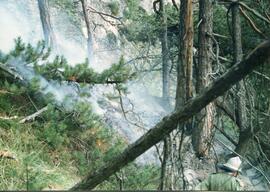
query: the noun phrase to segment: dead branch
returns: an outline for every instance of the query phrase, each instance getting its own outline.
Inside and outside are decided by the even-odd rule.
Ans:
[[[0,159],[4,158],[13,160],[17,161],[17,159],[14,154],[6,150],[2,150],[4,151],[0,151]]]
[[[270,24],[270,20],[267,18],[266,18],[259,13],[255,10],[251,8],[243,2],[238,1],[240,2],[238,2],[239,5],[252,13],[260,19],[264,21],[269,24]]]
[[[0,119],[7,120],[18,119],[18,116],[10,116],[12,117],[4,116],[0,116]]]
[[[270,21],[270,16],[265,10],[265,14],[268,20]]]
[[[266,75],[255,70],[252,72],[270,81],[270,77]]]
[[[226,39],[230,39],[229,38],[228,36],[220,35],[222,34],[212,33],[213,36],[222,38]]]
[[[204,90],[201,94],[194,98],[188,101],[184,106],[179,108],[169,115],[165,117],[157,124],[145,134],[132,144],[127,147],[123,152],[114,158],[101,168],[94,172],[89,174],[80,182],[69,190],[89,190],[94,189],[97,185],[101,183],[129,163],[135,160],[139,156],[166,137],[170,133],[177,128],[174,123],[183,123],[199,112],[211,102],[223,94],[228,90],[235,84],[241,80],[250,73],[251,73],[254,68],[264,63],[270,58],[270,41],[266,41],[253,50],[246,59],[244,59],[239,63],[234,65],[224,74],[218,79],[207,87]]]
[[[269,164],[270,164],[270,161],[267,156],[264,152],[261,146],[261,143],[258,137],[258,136],[253,137],[256,139],[254,140],[258,143],[257,147],[258,146],[260,152]]]
[[[227,105],[225,104],[227,103],[222,102],[217,99],[215,102],[215,104],[218,108],[219,109],[225,113],[233,122],[235,122],[238,127],[240,126],[236,120],[235,114],[233,110],[231,110],[231,108]]]
[[[215,124],[215,128],[219,131],[220,131],[221,134],[227,138],[225,139],[228,139],[235,147],[237,144],[237,142],[232,139],[228,134],[217,126]]]
[[[241,13],[248,22],[255,32],[256,32],[264,38],[266,38],[266,37],[260,29],[258,29],[256,25],[252,20],[244,11],[241,7],[239,9]]]
[[[48,106],[45,107],[39,110],[33,114],[30,115],[19,121],[19,123],[23,123],[34,120],[35,118],[44,112],[48,110]]]
[[[115,25],[124,25],[124,24],[121,20],[121,18],[115,16],[102,12],[98,11],[92,7],[88,5],[87,7],[87,11],[92,12],[90,13],[95,13],[99,15],[100,15],[101,18],[105,21],[109,23],[114,26]],[[116,20],[120,22],[121,24],[114,23],[106,18],[107,17],[109,17]]]
[[[13,70],[14,69],[6,65],[4,65],[4,64],[0,62],[0,70],[2,70],[10,75],[15,79],[18,79],[22,81],[24,80],[22,76],[20,74]]]

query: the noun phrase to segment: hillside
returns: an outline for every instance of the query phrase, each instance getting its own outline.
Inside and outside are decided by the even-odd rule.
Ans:
[[[226,174],[232,181],[230,190],[238,188],[242,190],[270,190],[270,142],[269,138],[270,96],[270,72],[269,68],[270,46],[270,5],[267,0],[255,1],[248,0],[238,1],[208,1],[144,0],[64,0],[25,0],[20,2],[16,0],[1,0],[0,5],[0,119],[0,190],[178,190],[190,190],[199,189],[212,176]],[[221,182],[217,185],[208,185],[206,190],[226,190]],[[233,169],[231,163],[238,163]],[[240,161],[232,162],[235,158]]]

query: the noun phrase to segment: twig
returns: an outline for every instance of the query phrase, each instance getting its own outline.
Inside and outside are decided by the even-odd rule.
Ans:
[[[265,14],[268,20],[270,21],[270,17],[268,13],[265,11]]]
[[[266,75],[255,70],[252,72],[254,73],[261,76],[270,81],[270,77],[269,77]]]
[[[213,35],[214,36],[226,39],[230,39],[229,38],[228,36],[220,35],[222,34],[212,33]]]
[[[31,103],[38,112],[38,109],[34,102],[31,98],[29,94],[27,94],[27,96]]]
[[[7,120],[17,119],[19,117],[17,116],[13,116],[9,117],[5,116],[0,116],[0,119]]]
[[[232,60],[231,60],[221,56],[219,56],[219,59],[225,61],[226,62],[230,62],[231,64]]]
[[[270,162],[270,161],[267,156],[264,152],[261,146],[260,140],[259,140],[258,136],[254,136],[255,140],[257,141],[258,145],[257,145],[260,151],[264,157],[267,161],[269,164]]]
[[[121,20],[121,18],[117,17],[114,16],[106,13],[101,12],[96,10],[92,7],[88,5],[87,11],[98,14],[103,20],[109,23],[114,26],[115,25],[124,25],[124,24]],[[119,21],[121,24],[114,23],[111,21],[105,18],[105,16],[108,17],[112,18]]]
[[[220,131],[222,134],[223,135],[234,145],[236,146],[237,144],[238,143],[234,141],[225,131],[221,130],[218,126],[214,125],[216,129]]]
[[[196,28],[200,28],[199,27],[203,20],[201,19],[196,26]]]
[[[219,54],[220,50],[218,42],[215,38],[213,34],[208,34],[215,44],[216,48],[216,54],[215,55],[217,64],[217,68],[216,72],[209,73],[208,75],[212,75],[217,74],[220,72],[220,67]]]

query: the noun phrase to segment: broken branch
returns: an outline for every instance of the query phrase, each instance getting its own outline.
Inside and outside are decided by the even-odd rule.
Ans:
[[[23,123],[34,120],[35,118],[44,112],[48,110],[48,106],[45,107],[39,110],[33,114],[30,115],[19,121],[19,123]]]

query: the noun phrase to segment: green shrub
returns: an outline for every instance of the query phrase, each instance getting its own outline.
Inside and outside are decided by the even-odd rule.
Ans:
[[[111,14],[116,16],[117,15],[119,14],[119,6],[120,6],[118,2],[117,1],[113,1],[107,4],[109,5],[106,5],[110,8],[111,12]]]

